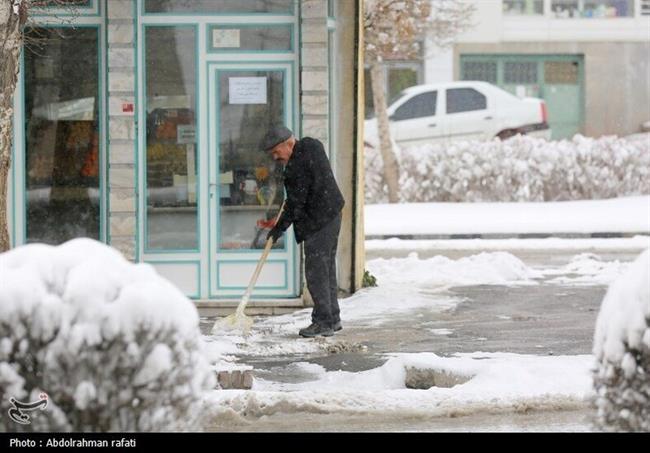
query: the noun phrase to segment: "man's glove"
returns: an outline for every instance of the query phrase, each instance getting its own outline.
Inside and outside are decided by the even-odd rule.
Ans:
[[[273,243],[276,243],[283,234],[283,232],[276,224],[269,232],[267,236],[267,240],[271,238],[273,239]]]

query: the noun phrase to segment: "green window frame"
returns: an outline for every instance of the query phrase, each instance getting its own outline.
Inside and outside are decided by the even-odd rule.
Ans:
[[[259,5],[261,0],[256,0],[252,2],[249,0],[193,0],[190,2],[181,3],[174,9],[173,0],[168,3],[172,3],[169,9],[156,11],[152,6],[156,0],[140,0],[142,3],[142,15],[170,15],[221,16],[244,15],[249,16],[253,15],[276,16],[294,16],[296,9],[297,0],[285,0],[288,7],[287,9],[279,8],[269,11],[255,11],[254,9],[246,10],[245,8],[237,9],[245,4],[252,4]],[[221,1],[227,12],[218,12],[219,5]],[[193,7],[187,7],[189,3]]]
[[[206,45],[208,53],[222,53],[226,54],[231,53],[270,54],[276,54],[293,53],[295,48],[294,39],[294,29],[293,24],[283,24],[211,24],[207,26],[207,32]],[[285,48],[280,48],[268,49],[242,48],[239,43],[242,38],[247,38],[243,36],[248,31],[256,29],[260,31],[265,29],[269,31],[285,32],[288,39],[288,46]],[[226,34],[224,39],[232,39],[237,42],[237,46],[229,47],[218,47],[214,45],[214,30],[230,31],[234,33],[229,38]]]

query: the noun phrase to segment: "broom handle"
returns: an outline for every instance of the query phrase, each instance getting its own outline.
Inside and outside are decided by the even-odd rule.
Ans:
[[[254,273],[243,297],[243,299],[248,299],[253,289],[258,278],[264,263],[272,247],[273,243],[273,238],[268,238],[266,242],[264,250],[258,262]],[[276,225],[283,211],[285,204],[284,200],[276,217],[274,226]]]

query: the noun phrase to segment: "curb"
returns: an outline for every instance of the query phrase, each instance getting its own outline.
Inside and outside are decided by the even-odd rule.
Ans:
[[[628,232],[624,233],[618,232],[575,233],[515,233],[511,234],[505,233],[469,234],[399,234],[377,235],[366,235],[364,240],[385,240],[394,238],[404,240],[443,240],[466,239],[535,239],[558,238],[572,239],[587,238],[596,238],[600,239],[615,238],[632,238],[636,236],[649,236],[650,232]]]
[[[221,371],[217,372],[217,379],[220,389],[238,389],[251,390],[253,383],[253,374],[252,370],[236,370],[232,371]]]

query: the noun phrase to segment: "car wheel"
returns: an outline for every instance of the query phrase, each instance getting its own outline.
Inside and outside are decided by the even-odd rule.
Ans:
[[[519,133],[518,131],[510,129],[511,130],[504,130],[497,134],[497,137],[503,141],[513,137]]]

